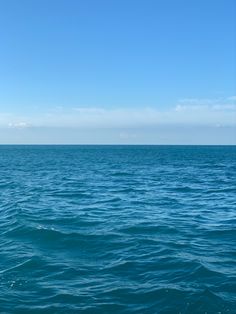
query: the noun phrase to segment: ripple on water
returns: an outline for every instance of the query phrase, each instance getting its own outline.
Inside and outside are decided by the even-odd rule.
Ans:
[[[236,147],[143,146],[1,146],[0,151],[0,168],[1,172],[0,187],[0,259],[0,313],[93,313],[105,313],[217,314],[235,314],[236,302],[236,261],[235,257],[236,237],[235,191]]]

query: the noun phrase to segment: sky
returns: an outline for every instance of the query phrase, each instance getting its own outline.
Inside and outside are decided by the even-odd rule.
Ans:
[[[63,0],[0,0],[0,144],[236,144],[236,2],[232,0]]]

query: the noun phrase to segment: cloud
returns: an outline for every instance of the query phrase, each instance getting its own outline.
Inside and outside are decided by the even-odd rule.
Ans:
[[[11,128],[15,128],[20,129],[29,128],[31,125],[25,122],[20,122],[14,123],[10,122],[9,124],[8,122],[8,127]]]
[[[178,103],[182,104],[191,105],[189,106],[194,105],[199,105],[199,106],[203,105],[207,105],[217,103],[221,100],[217,99],[213,99],[199,98],[201,99],[197,98],[183,98],[178,101]]]
[[[187,98],[179,100],[176,105],[168,109],[159,109],[155,107],[133,107],[127,108],[81,107],[70,108],[66,107],[55,108],[50,110],[29,115],[16,115],[8,113],[0,114],[0,126],[13,128],[24,129],[41,127],[68,128],[86,129],[101,128],[135,128],[139,127],[143,128],[168,125],[180,125],[231,126],[236,126],[236,105],[234,102],[235,95],[224,99],[205,99]]]
[[[226,112],[231,111],[235,111],[236,113],[236,104],[221,104],[203,105],[183,105],[179,104],[175,107],[175,111],[196,111],[201,111],[199,112],[206,111],[224,111]]]

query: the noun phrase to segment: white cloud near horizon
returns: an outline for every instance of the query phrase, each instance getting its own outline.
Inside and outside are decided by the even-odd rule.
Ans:
[[[192,100],[188,102],[187,100],[181,100],[176,106],[165,110],[160,110],[153,107],[131,108],[102,108],[80,107],[67,109],[61,108],[54,110],[50,110],[29,115],[25,114],[19,115],[12,113],[0,113],[0,127],[21,128],[42,127],[91,128],[137,127],[145,127],[159,125],[215,125],[232,126],[236,125],[236,104],[233,103],[233,100],[223,103],[206,101],[200,103],[198,100]]]
[[[10,122],[9,124],[8,122],[8,127],[11,128],[15,128],[19,129],[32,127],[31,126],[31,125],[25,122],[21,122],[15,123]]]

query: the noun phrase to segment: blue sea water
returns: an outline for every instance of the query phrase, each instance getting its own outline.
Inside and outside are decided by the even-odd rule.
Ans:
[[[236,146],[0,146],[0,313],[79,313],[104,314],[108,313],[215,314],[231,314],[236,312]]]

